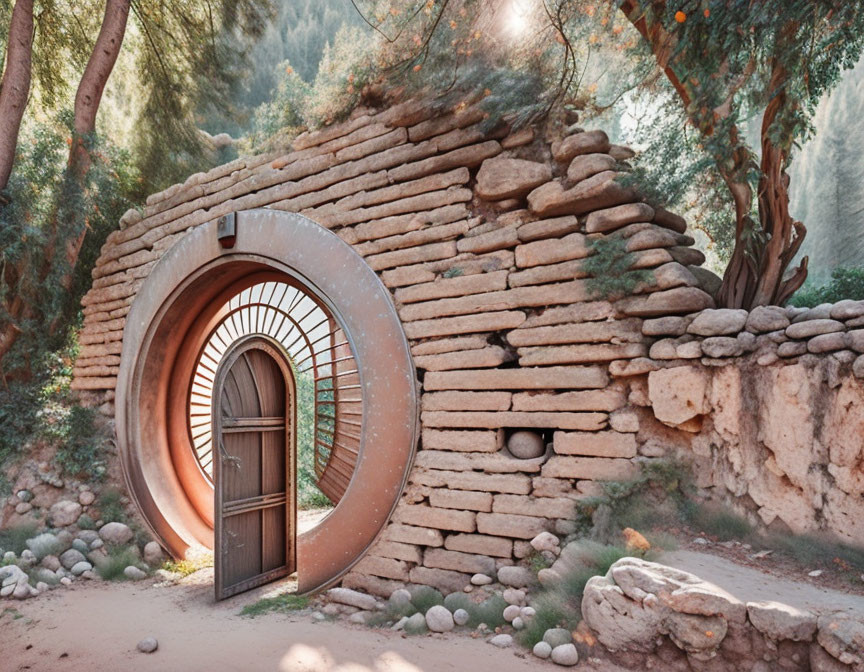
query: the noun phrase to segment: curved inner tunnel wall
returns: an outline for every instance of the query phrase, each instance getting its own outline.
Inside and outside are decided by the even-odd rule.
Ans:
[[[700,464],[702,488],[732,501],[764,522],[796,529],[843,531],[841,522],[860,508],[860,447],[852,447],[842,472],[833,467],[837,451],[823,451],[817,431],[804,445],[819,493],[790,477],[788,455],[784,441],[733,441],[722,425],[711,395],[720,388],[724,368],[765,367],[766,373],[805,363],[808,355],[829,363],[852,390],[861,388],[853,373],[857,340],[810,346],[808,332],[792,325],[801,315],[751,322],[746,314],[711,316],[717,277],[699,267],[705,259],[686,234],[686,223],[615,179],[628,170],[629,149],[610,144],[603,131],[536,127],[511,132],[505,125],[488,131],[481,109],[437,113],[428,104],[411,102],[380,112],[359,109],[347,122],[298,137],[290,151],[238,160],[152,196],[143,213],[130,212],[109,239],[95,268],[93,288],[85,298],[85,324],[73,386],[112,414],[118,373],[132,321],[129,308],[163,256],[228,212],[258,207],[303,213],[350,244],[386,286],[409,343],[422,397],[420,448],[397,509],[375,544],[343,579],[346,584],[385,594],[400,583],[415,582],[460,591],[470,575],[517,562],[531,552],[529,540],[541,531],[569,532],[578,500],[598,493],[598,481],[631,479],[645,462],[679,455]],[[626,258],[636,280],[608,287],[596,282],[591,257],[604,247]],[[667,374],[675,384],[691,381],[694,366],[711,382],[672,396],[700,410],[682,419],[669,415],[658,382]],[[549,446],[540,457],[519,460],[503,444],[517,430],[537,431]],[[722,327],[691,327],[701,310]],[[843,335],[854,330],[856,317],[842,317]],[[356,519],[390,513],[361,507]],[[790,511],[811,511],[803,528]],[[274,243],[290,245],[285,233],[274,232]],[[597,241],[614,236],[614,245],[596,247]],[[767,385],[754,398],[768,399]]]

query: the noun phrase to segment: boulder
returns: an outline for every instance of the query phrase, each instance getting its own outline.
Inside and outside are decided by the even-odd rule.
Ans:
[[[754,333],[765,333],[785,329],[791,324],[785,310],[781,307],[775,306],[759,306],[751,310],[747,318],[746,329]]]
[[[164,555],[161,547],[157,541],[150,541],[144,546],[143,555],[143,559],[149,566],[153,567],[161,565],[164,561]]]
[[[610,143],[607,134],[601,130],[593,130],[574,134],[561,141],[552,144],[552,153],[556,161],[568,162],[578,155],[597,153],[606,153],[610,148]]]
[[[550,532],[544,531],[539,534],[530,541],[531,546],[538,552],[546,551],[550,551],[556,554],[560,551],[560,541],[558,537]]]
[[[845,330],[845,325],[840,321],[829,319],[815,319],[792,323],[785,331],[787,336],[794,339],[805,339],[822,334],[837,332]]]
[[[136,581],[144,579],[148,576],[143,570],[133,565],[125,567],[123,572],[125,577],[131,580]]]
[[[550,645],[553,649],[560,646],[572,643],[572,635],[570,631],[564,628],[551,628],[546,630],[543,636],[543,641]]]
[[[337,603],[354,607],[365,610],[376,610],[377,600],[372,596],[347,588],[337,587],[327,591],[326,595],[329,600]]]
[[[529,569],[524,567],[514,566],[501,567],[498,571],[498,581],[504,585],[519,588],[528,586],[535,582],[535,574]]]
[[[859,615],[843,612],[820,615],[817,622],[818,626],[817,641],[832,657],[847,665],[864,665],[864,619]]]
[[[53,527],[64,527],[75,524],[82,511],[82,506],[78,502],[67,500],[60,500],[51,506],[49,514]]]
[[[614,158],[606,154],[598,153],[591,153],[577,156],[572,160],[568,168],[567,175],[567,179],[572,183],[576,183],[602,172],[612,170],[616,167],[617,162]]]
[[[550,644],[544,641],[540,641],[533,647],[532,651],[535,656],[542,659],[548,659],[551,655],[553,649]]]
[[[81,561],[73,565],[70,570],[73,576],[80,576],[86,572],[91,571],[93,567],[91,563],[86,561]]]
[[[552,661],[561,666],[575,666],[579,660],[578,652],[574,644],[563,644],[552,649],[551,656]]]
[[[736,338],[725,336],[716,336],[704,339],[701,344],[701,351],[705,356],[713,358],[736,357],[743,354],[744,348],[739,340]]]
[[[520,615],[521,611],[520,607],[517,605],[509,604],[504,610],[502,615],[505,621],[511,622]]]
[[[748,311],[740,309],[709,309],[701,312],[693,319],[687,329],[688,333],[704,336],[721,336],[731,334],[736,334],[744,328],[748,318]]]
[[[511,635],[507,634],[498,634],[488,640],[491,645],[501,648],[507,648],[513,645],[513,639]]]
[[[72,569],[77,564],[86,561],[86,557],[81,552],[73,548],[71,548],[60,555],[59,559],[62,566],[66,569]]]
[[[490,201],[512,198],[518,198],[526,195],[538,186],[547,182],[552,178],[551,168],[547,164],[519,159],[502,157],[496,157],[485,160],[477,174],[476,194],[481,198]]]
[[[449,610],[445,607],[440,605],[435,605],[428,609],[425,615],[426,623],[429,630],[433,632],[448,632],[452,630],[455,624],[453,616]]]
[[[470,616],[469,612],[464,609],[460,608],[453,611],[453,621],[456,625],[460,626],[464,626],[470,620]]]
[[[644,203],[630,203],[606,209],[593,211],[586,217],[586,233],[593,233],[614,231],[628,224],[639,222],[650,222],[654,217],[654,208]]]
[[[790,640],[795,641],[811,641],[817,629],[817,616],[810,611],[802,610],[781,603],[768,601],[748,602],[746,606],[750,623],[758,630],[774,641]]]
[[[105,542],[115,545],[123,545],[129,543],[134,536],[133,532],[126,524],[118,522],[110,522],[99,528],[99,535]]]

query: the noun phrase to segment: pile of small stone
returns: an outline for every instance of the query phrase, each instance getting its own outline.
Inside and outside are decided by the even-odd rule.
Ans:
[[[529,626],[536,615],[536,610],[530,603],[530,590],[538,585],[536,573],[526,566],[502,566],[492,573],[475,573],[462,591],[453,592],[445,596],[429,586],[417,585],[398,588],[392,591],[386,601],[353,589],[342,587],[330,589],[324,596],[326,603],[317,614],[320,620],[328,616],[347,616],[349,621],[357,624],[386,626],[409,635],[450,632],[456,628],[468,626],[472,618],[470,609],[491,604],[493,610],[500,607],[500,617],[505,624],[492,630],[489,624],[472,622],[472,637],[482,637],[493,646],[504,648],[514,646],[513,634]],[[569,631],[558,628],[548,630],[534,649],[534,654],[540,658],[549,659],[562,666],[577,665],[579,655]],[[549,563],[555,562],[561,553],[561,540],[551,532],[542,532],[531,540],[531,547]]]
[[[134,541],[134,534],[128,525],[118,522],[108,522],[97,530],[80,530],[74,535],[68,528],[57,531],[44,531],[25,541],[27,547],[18,556],[12,551],[0,552],[3,565],[0,569],[0,597],[19,599],[26,599],[59,586],[68,586],[78,579],[94,580],[101,578],[97,570],[109,557],[109,549],[126,549],[138,557],[142,555]],[[140,580],[148,576],[147,568],[162,564],[164,554],[157,542],[148,542],[143,549],[143,561],[124,568],[123,574],[127,579]],[[57,512],[70,509],[62,506],[57,508]]]

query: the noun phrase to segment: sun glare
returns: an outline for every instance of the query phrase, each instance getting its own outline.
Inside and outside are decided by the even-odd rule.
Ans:
[[[507,9],[506,22],[507,30],[514,36],[518,36],[524,33],[528,27],[530,10],[530,0],[511,0]]]

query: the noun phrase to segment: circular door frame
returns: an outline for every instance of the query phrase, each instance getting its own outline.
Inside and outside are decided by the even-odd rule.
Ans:
[[[363,398],[363,424],[356,468],[342,500],[318,526],[298,536],[298,591],[312,592],[335,582],[359,560],[385,526],[397,504],[408,477],[416,447],[419,419],[417,379],[407,340],[389,291],[362,257],[336,235],[300,214],[268,209],[237,212],[235,245],[228,250],[219,245],[216,220],[191,230],[163,255],[139,290],[127,316],[116,391],[116,432],[123,471],[130,494],[150,529],[172,555],[182,558],[190,546],[213,545],[212,517],[208,523],[189,499],[172,458],[172,434],[168,420],[169,399],[186,399],[169,389],[185,339],[197,337],[190,330],[206,310],[215,316],[222,306],[214,301],[245,278],[259,277],[262,272],[276,272],[298,282],[325,304],[344,329],[357,362]]]

